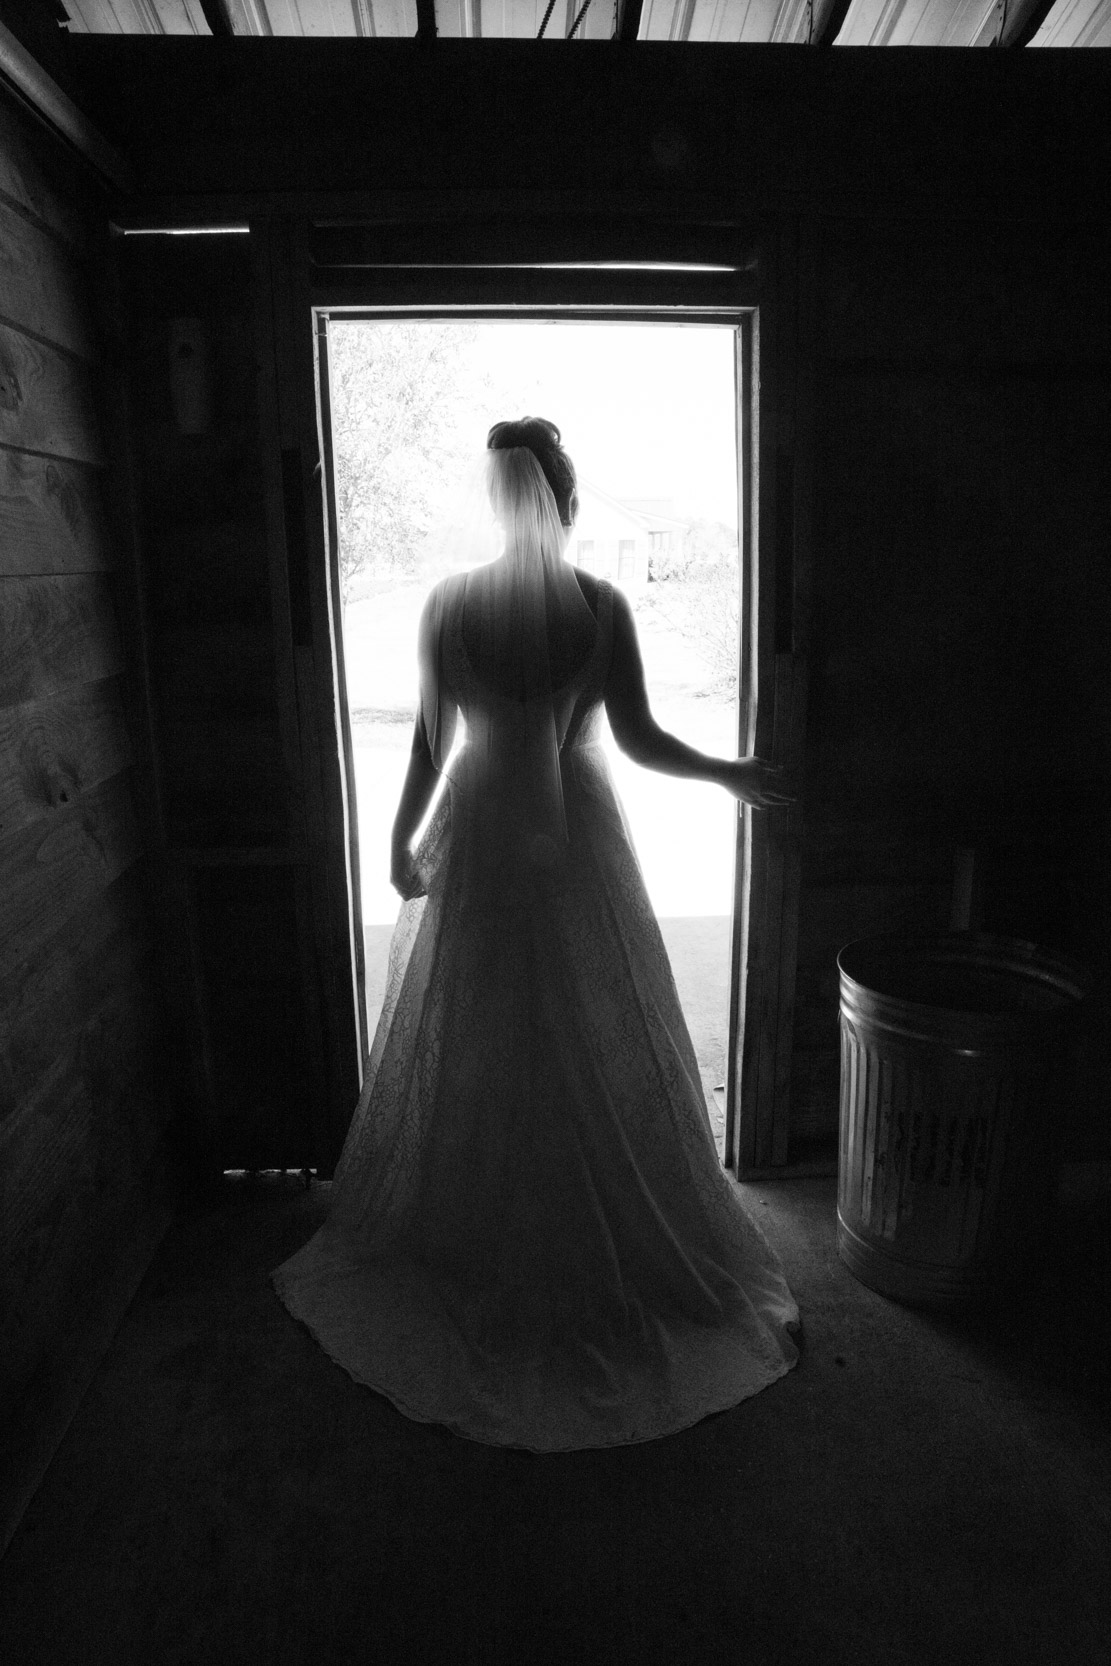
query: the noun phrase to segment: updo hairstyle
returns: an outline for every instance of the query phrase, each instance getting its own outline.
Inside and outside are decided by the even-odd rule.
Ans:
[[[578,509],[577,481],[573,463],[561,443],[560,429],[553,423],[540,417],[527,417],[514,421],[498,422],[489,430],[486,449],[493,451],[522,447],[528,448],[536,458],[552,491],[561,523],[567,528],[573,525]]]

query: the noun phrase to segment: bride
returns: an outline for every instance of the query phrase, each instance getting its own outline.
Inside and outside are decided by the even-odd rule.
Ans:
[[[619,591],[568,564],[563,554],[577,508],[575,472],[553,423],[530,417],[494,426],[487,441],[487,490],[505,542],[498,559],[440,582],[426,601],[419,629],[420,709],[393,835],[391,880],[404,900],[392,942],[386,997],[323,1228],[272,1276],[282,1301],[352,1378],[386,1395],[403,1413],[484,1442],[551,1451],[649,1441],[759,1392],[793,1366],[798,1313],[778,1261],[719,1163],[694,1054],[663,945],[599,740],[603,707],[618,745],[639,764],[674,775],[713,781],[757,808],[789,802],[779,772],[754,758],[709,758],[660,728],[651,717],[632,611]],[[415,845],[442,776],[447,786]]]

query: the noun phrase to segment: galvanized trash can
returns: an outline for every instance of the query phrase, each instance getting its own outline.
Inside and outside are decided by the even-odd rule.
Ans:
[[[1008,1270],[1027,1265],[1043,1237],[1058,1175],[1057,1134],[1075,1016],[1088,984],[1085,972],[1063,958],[1018,940],[973,934],[889,935],[852,942],[837,955],[840,975],[841,1075],[837,1250],[860,1282],[887,1296],[912,1304],[952,1306],[982,1299]]]

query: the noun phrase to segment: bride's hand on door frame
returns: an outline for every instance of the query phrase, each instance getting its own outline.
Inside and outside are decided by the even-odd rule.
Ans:
[[[743,757],[729,762],[722,777],[722,784],[738,799],[757,809],[775,809],[789,807],[797,801],[798,795],[797,771],[752,757]]]

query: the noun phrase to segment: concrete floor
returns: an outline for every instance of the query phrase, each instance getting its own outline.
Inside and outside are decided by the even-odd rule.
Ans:
[[[1109,1559],[1108,1211],[1106,1190],[1067,1194],[1038,1277],[982,1314],[949,1320],[897,1308],[855,1283],[836,1258],[833,1181],[809,1180],[745,1187],[747,1199],[782,1255],[804,1317],[800,1367],[757,1398],[660,1443],[547,1457],[481,1446],[406,1419],[331,1363],[273,1297],[266,1274],[315,1229],[327,1195],[283,1177],[222,1185],[191,1203],[162,1247],[0,1569],[0,1658],[11,1663],[397,1663],[810,1663],[1100,1663],[1111,1658]]]

